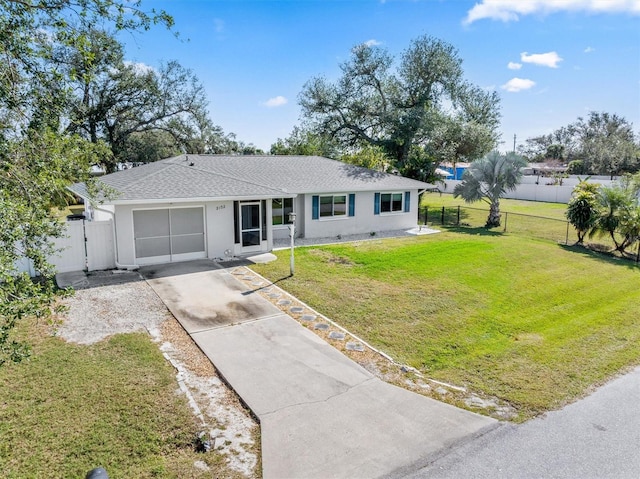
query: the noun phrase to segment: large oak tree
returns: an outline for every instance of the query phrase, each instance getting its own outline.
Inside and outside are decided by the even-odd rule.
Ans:
[[[333,83],[321,77],[311,79],[300,94],[300,102],[304,115],[318,134],[334,139],[346,149],[357,149],[365,145],[381,148],[398,171],[414,176],[423,170],[424,157],[434,162],[472,160],[483,156],[495,147],[498,137],[496,132],[499,122],[499,98],[495,92],[488,92],[467,82],[463,77],[462,61],[457,50],[450,44],[429,36],[422,36],[413,41],[397,62],[384,48],[363,44],[355,47],[349,60],[340,66],[343,75]]]

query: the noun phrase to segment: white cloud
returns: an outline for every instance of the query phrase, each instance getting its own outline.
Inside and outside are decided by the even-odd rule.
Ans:
[[[505,22],[518,21],[521,16],[536,14],[548,14],[563,11],[594,13],[627,13],[635,15],[640,15],[640,1],[636,0],[482,0],[468,11],[463,23],[468,25],[478,20],[485,19],[499,20]]]
[[[282,106],[288,103],[288,100],[283,96],[277,96],[272,98],[271,98],[265,102],[264,101],[264,106],[266,106],[270,108]]]
[[[382,42],[379,41],[374,39],[372,39],[365,41],[363,44],[369,47],[381,45]]]
[[[132,68],[135,72],[136,73],[142,75],[142,74],[146,74],[152,72],[156,71],[155,70],[154,68],[141,62],[124,61],[124,66]]]
[[[521,61],[525,63],[531,63],[536,65],[549,67],[552,68],[558,68],[558,63],[564,60],[554,51],[552,52],[537,54],[533,54],[529,55],[526,51],[521,53]]]
[[[517,92],[529,89],[535,86],[535,82],[531,80],[527,79],[523,79],[515,77],[502,86],[501,88],[509,92]]]
[[[515,62],[509,62],[507,66],[509,68],[507,69],[515,70],[519,70],[522,66],[522,64]]]
[[[591,53],[595,51],[596,50],[592,47],[590,46],[584,49],[584,53]]]

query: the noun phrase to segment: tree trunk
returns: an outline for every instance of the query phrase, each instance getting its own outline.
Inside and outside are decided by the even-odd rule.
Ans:
[[[609,231],[610,237],[612,240],[615,246],[615,251],[622,252],[623,250],[621,249],[623,245],[623,243],[618,243],[618,242],[615,236],[615,231]]]
[[[499,227],[501,223],[500,220],[500,210],[499,197],[491,201],[489,216],[486,223],[485,227],[490,228]]]

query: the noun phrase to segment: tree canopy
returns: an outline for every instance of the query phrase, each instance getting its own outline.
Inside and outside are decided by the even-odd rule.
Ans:
[[[77,68],[64,69],[61,62],[52,67],[59,49],[68,49],[78,53],[77,64],[91,67],[96,64],[98,53],[86,37],[83,25],[109,25],[115,30],[143,31],[155,24],[173,26],[173,19],[163,11],[143,11],[138,1],[90,0],[36,0],[30,1],[0,0],[0,96],[0,365],[7,361],[18,361],[26,356],[29,348],[12,338],[12,331],[17,321],[28,315],[41,317],[50,314],[55,301],[55,288],[49,276],[53,271],[46,258],[52,249],[49,238],[62,234],[62,224],[55,218],[53,208],[68,204],[66,186],[73,181],[88,180],[89,166],[110,155],[110,146],[100,139],[92,142],[79,135],[64,131],[61,124],[68,115],[73,94],[72,81],[90,74]],[[17,264],[25,259],[33,262],[34,267],[42,276],[34,282],[25,274],[18,274]],[[105,54],[112,49],[106,45]]]
[[[615,176],[625,173],[632,173],[640,169],[640,140],[633,131],[633,125],[624,118],[617,115],[604,112],[590,112],[586,118],[579,117],[576,122],[560,128],[549,134],[527,139],[525,144],[519,151],[534,161],[541,161],[549,159],[557,160],[567,163],[571,166],[571,172],[579,174],[591,174]]]
[[[399,172],[409,175],[430,170],[424,164],[426,158],[431,162],[470,160],[479,158],[494,148],[498,138],[496,131],[499,123],[499,99],[496,92],[488,92],[467,82],[463,77],[462,60],[453,45],[429,36],[422,36],[413,41],[397,62],[381,47],[364,44],[354,47],[351,58],[340,66],[342,73],[338,81],[332,82],[319,76],[307,82],[299,97],[304,116],[310,123],[314,132],[335,141],[348,154],[366,145],[380,148]]]
[[[289,136],[283,139],[278,138],[276,142],[271,145],[270,152],[273,155],[296,155],[321,156],[331,158],[336,158],[340,156],[340,150],[338,145],[328,137],[315,132],[311,128],[295,126]]]
[[[221,128],[213,125],[207,107],[208,102],[202,84],[191,70],[185,68],[176,61],[168,61],[156,69],[145,65],[125,61],[123,47],[110,32],[92,25],[85,25],[80,31],[86,40],[81,46],[61,44],[56,45],[48,62],[51,68],[60,71],[64,80],[59,87],[68,91],[68,102],[59,120],[66,132],[78,134],[94,143],[101,139],[110,146],[112,154],[101,161],[108,171],[114,171],[118,162],[149,162],[184,152],[189,153],[230,152],[235,142],[224,134]],[[92,52],[88,58],[84,51]]]

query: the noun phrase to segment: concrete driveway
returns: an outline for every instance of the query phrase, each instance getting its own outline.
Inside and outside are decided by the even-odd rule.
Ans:
[[[476,437],[498,426],[498,422],[419,395],[383,382],[351,360],[257,294],[253,294],[228,271],[209,261],[194,262],[141,268],[141,273],[174,315],[261,422],[263,474],[264,478],[345,478],[400,477],[424,466],[451,446]]]

